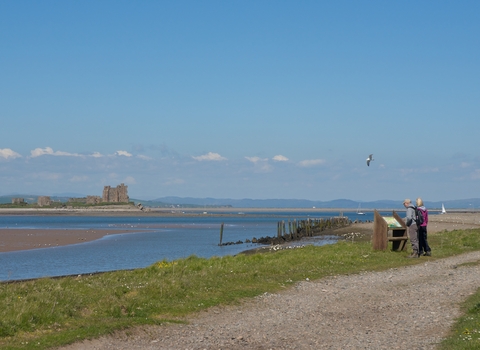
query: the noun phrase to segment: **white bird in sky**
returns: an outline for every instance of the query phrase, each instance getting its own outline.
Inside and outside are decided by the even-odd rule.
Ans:
[[[368,158],[366,160],[367,166],[369,166],[370,162],[374,160],[373,158],[373,154],[370,154]]]

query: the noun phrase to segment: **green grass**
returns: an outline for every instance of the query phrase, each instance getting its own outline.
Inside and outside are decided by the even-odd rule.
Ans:
[[[462,315],[456,322],[450,333],[450,336],[444,340],[439,348],[441,350],[457,349],[461,350],[465,349],[480,349],[480,289],[478,289],[476,293],[470,296],[462,305]],[[480,262],[475,262],[473,263],[463,264],[467,266],[480,264]]]
[[[266,292],[275,292],[307,278],[314,280],[330,275],[349,274],[365,271],[384,270],[393,267],[424,262],[424,259],[404,259],[408,252],[372,251],[370,242],[343,241],[333,245],[319,247],[309,246],[300,249],[284,250],[259,254],[230,256],[205,259],[194,256],[172,262],[161,261],[147,268],[84,276],[53,279],[47,278],[31,281],[0,284],[0,349],[44,349],[110,333],[116,330],[143,324],[161,324],[167,322],[183,322],[185,316],[214,305],[239,303],[242,299],[253,297]],[[433,249],[435,259],[480,249],[480,230],[444,232],[429,236],[429,242]]]

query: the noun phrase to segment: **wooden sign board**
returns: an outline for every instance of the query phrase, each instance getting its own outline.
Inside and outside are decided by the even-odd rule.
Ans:
[[[392,241],[392,250],[399,251],[406,249],[406,242],[408,238],[406,232],[406,226],[404,222],[394,210],[391,216],[381,216],[379,212],[375,209],[374,214],[374,224],[372,242],[373,250],[386,250],[388,246],[388,242]],[[388,232],[391,231],[391,235],[389,238]]]

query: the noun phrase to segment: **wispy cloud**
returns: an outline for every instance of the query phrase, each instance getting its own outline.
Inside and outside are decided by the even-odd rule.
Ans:
[[[471,179],[474,180],[480,180],[480,169],[476,169],[471,175]]]
[[[185,183],[185,180],[178,178],[173,178],[175,179],[171,179],[163,183],[163,184],[168,186],[173,185],[181,185]]]
[[[323,159],[313,159],[309,160],[304,160],[299,162],[298,165],[301,167],[312,167],[324,164],[325,162],[325,160]]]
[[[142,155],[138,155],[137,157],[144,160],[152,160],[152,158],[148,156]]]
[[[132,154],[128,153],[130,152],[120,150],[118,151],[117,152],[116,150],[115,155],[119,156],[132,157]]]
[[[259,172],[270,172],[273,168],[268,162],[268,158],[252,157],[245,157],[248,161],[252,162],[255,166],[256,171]]]
[[[89,180],[89,177],[85,175],[81,176],[77,175],[72,177],[71,177],[69,181],[72,182],[85,182]]]
[[[249,161],[255,164],[261,162],[267,162],[268,160],[267,158],[253,157],[246,157],[248,156],[244,157]]]
[[[0,157],[5,159],[9,159],[9,158],[13,159],[17,158],[22,157],[20,154],[8,148],[4,148],[6,149],[0,149]]]
[[[137,183],[134,177],[130,176],[128,176],[124,179],[123,183],[124,182],[125,184],[132,185]]]
[[[192,156],[192,158],[198,161],[223,161],[228,159],[224,157],[217,153],[209,152],[207,154],[195,157],[196,156]]]
[[[61,173],[45,172],[41,172],[37,173],[33,173],[29,175],[31,178],[43,180],[58,180],[62,178],[62,174]]]
[[[53,151],[52,147],[47,147],[45,148],[37,148],[31,151],[31,157],[33,158],[42,156],[46,155],[59,156],[70,156],[77,157],[81,156],[80,154],[61,151]]]
[[[104,156],[102,154],[98,152],[94,152],[91,156],[95,158],[100,158]]]
[[[275,161],[280,162],[284,162],[289,160],[288,158],[282,155],[277,155],[272,158]]]

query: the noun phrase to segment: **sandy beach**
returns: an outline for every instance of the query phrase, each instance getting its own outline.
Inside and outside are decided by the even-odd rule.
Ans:
[[[124,233],[133,233],[138,231],[126,230],[103,230],[99,229],[93,230],[65,229],[0,229],[0,252],[14,251],[43,248],[81,243],[96,240],[108,235]]]

